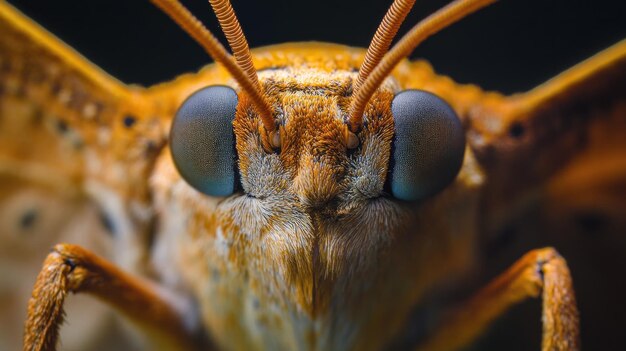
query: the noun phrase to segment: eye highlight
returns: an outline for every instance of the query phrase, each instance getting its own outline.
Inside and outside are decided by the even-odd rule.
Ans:
[[[407,90],[395,95],[391,108],[394,119],[395,131],[392,154],[390,179],[389,183],[392,195],[398,199],[406,201],[418,201],[433,195],[440,191],[452,182],[457,175],[463,162],[465,145],[465,136],[462,125],[456,114],[448,104],[437,96],[427,92],[418,90]]]
[[[170,133],[170,146],[173,159],[178,170],[187,183],[202,193],[212,196],[228,196],[235,192],[237,185],[237,163],[233,127],[232,123],[235,116],[238,99],[236,92],[228,86],[209,86],[194,93],[181,105],[173,121]]]

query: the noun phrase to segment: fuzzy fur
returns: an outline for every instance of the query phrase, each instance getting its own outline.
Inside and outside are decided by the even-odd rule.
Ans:
[[[260,123],[242,92],[234,124],[243,192],[223,199],[207,198],[186,185],[174,170],[169,154],[164,154],[159,162],[153,180],[159,214],[170,229],[175,221],[177,232],[163,231],[158,235],[174,245],[171,251],[184,282],[200,302],[200,312],[215,341],[224,349],[283,349],[316,350],[347,349],[379,349],[400,331],[411,309],[428,289],[441,283],[441,277],[452,277],[470,268],[473,254],[474,225],[472,208],[476,208],[476,194],[482,179],[469,150],[459,179],[443,193],[420,204],[399,203],[384,192],[393,135],[393,120],[390,110],[391,99],[401,86],[392,77],[379,89],[367,109],[365,128],[359,134],[361,146],[351,152],[342,143],[350,94],[356,66],[332,67],[346,61],[307,57],[305,51],[291,53],[294,64],[287,67],[261,67],[259,78],[275,108],[282,129],[283,147],[275,153],[265,151],[261,140]]]

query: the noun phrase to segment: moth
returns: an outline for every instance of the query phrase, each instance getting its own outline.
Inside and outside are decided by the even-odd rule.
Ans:
[[[559,186],[585,178],[575,161],[566,164],[574,155],[596,160],[592,179],[609,179],[598,185],[621,184],[624,137],[624,48],[623,42],[528,93],[507,97],[438,77],[424,62],[397,61],[363,97],[369,79],[397,56],[387,53],[358,83],[366,51],[331,45],[286,45],[254,50],[251,61],[237,28],[223,12],[229,4],[215,1],[217,15],[234,42],[235,61],[214,48],[212,54],[227,67],[217,65],[149,89],[125,86],[99,71],[3,3],[2,8],[2,167],[8,193],[28,182],[68,200],[87,200],[99,209],[104,228],[114,233],[114,265],[73,244],[56,246],[47,258],[32,295],[25,333],[26,349],[54,349],[65,296],[69,292],[90,292],[118,308],[158,341],[158,346],[189,350],[209,339],[219,347],[239,349],[376,349],[393,346],[404,337],[414,307],[437,305],[442,312],[421,323],[424,335],[408,342],[423,349],[453,349],[470,344],[500,313],[521,299],[543,294],[544,349],[578,349],[577,307],[566,263],[552,248],[531,251],[496,280],[457,301],[433,298],[436,294],[449,295],[463,283],[463,277],[477,268],[481,227],[501,224],[520,198],[556,172],[562,172],[543,190],[559,198]],[[388,14],[392,29],[381,27],[382,38],[391,33],[411,2],[396,1]],[[205,35],[173,1],[160,2],[196,35]],[[19,229],[28,231],[42,214],[27,210],[15,216]],[[481,2],[455,2],[451,9],[478,6]],[[612,194],[592,187],[589,194]],[[62,217],[82,217],[83,213],[66,213]]]

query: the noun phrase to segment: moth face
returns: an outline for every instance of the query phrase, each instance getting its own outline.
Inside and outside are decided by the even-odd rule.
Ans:
[[[351,79],[348,73],[334,76],[332,82],[324,84],[308,77],[305,83],[292,78],[281,80],[281,76],[266,80],[266,90],[277,112],[282,144],[280,149],[273,150],[262,135],[261,123],[246,96],[226,86],[210,86],[200,90],[189,97],[179,110],[171,131],[172,152],[179,172],[188,183],[202,193],[212,196],[228,196],[240,190],[254,198],[267,198],[288,194],[296,196],[304,207],[322,208],[326,204],[340,198],[358,202],[383,196],[403,201],[420,201],[438,193],[456,177],[462,164],[465,145],[463,129],[453,110],[442,100],[433,94],[416,90],[395,92],[388,86],[381,88],[372,100],[366,114],[366,123],[358,134],[359,146],[353,149],[347,148],[345,119],[348,113]]]
[[[281,147],[273,149],[265,139],[261,120],[247,95],[226,87],[207,87],[191,96],[180,109],[173,123],[170,146],[175,164],[183,178],[195,190],[185,187],[179,194],[178,202],[184,206],[186,233],[207,241],[198,247],[211,248],[215,254],[193,258],[193,262],[208,259],[212,267],[231,267],[231,271],[221,273],[251,291],[249,296],[280,305],[282,310],[296,309],[312,316],[327,310],[331,305],[348,303],[351,295],[334,296],[333,291],[360,291],[355,281],[367,282],[372,280],[371,271],[388,274],[396,256],[414,255],[422,237],[458,234],[457,226],[465,226],[466,221],[447,220],[448,216],[433,218],[439,215],[438,197],[431,205],[421,206],[455,179],[463,160],[464,142],[461,125],[447,104],[431,94],[419,91],[402,91],[395,80],[388,78],[375,94],[367,106],[363,126],[357,134],[359,145],[353,149],[346,146],[347,118],[352,96],[352,82],[357,73],[349,70],[324,70],[307,67],[259,71],[259,79],[270,102],[280,131]],[[236,292],[231,291],[222,298],[229,300]],[[451,192],[452,197],[464,196],[462,192]],[[383,270],[380,265],[384,260],[389,266]],[[268,277],[263,271],[277,272]],[[442,200],[450,202],[450,197],[442,196]]]
[[[371,123],[360,133],[361,145],[352,151],[345,146],[346,125],[345,120],[349,99],[347,92],[350,86],[350,79],[342,80],[338,78],[331,88],[303,86],[296,84],[282,86],[273,99],[279,111],[282,145],[276,153],[268,153],[260,142],[258,122],[243,109],[239,109],[235,124],[237,135],[237,149],[239,154],[242,185],[246,193],[257,198],[270,198],[278,194],[296,197],[299,204],[306,209],[331,212],[347,202],[363,201],[381,196],[384,191],[391,140],[393,136],[393,123],[389,110],[392,94],[389,90],[378,94],[377,106],[373,107]]]

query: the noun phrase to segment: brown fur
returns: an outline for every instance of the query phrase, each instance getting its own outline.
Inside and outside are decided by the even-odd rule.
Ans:
[[[388,199],[383,192],[393,132],[390,104],[399,84],[390,78],[368,106],[365,128],[358,134],[362,146],[352,152],[342,144],[349,95],[357,61],[350,65],[329,55],[308,56],[307,48],[290,52],[292,64],[287,68],[260,67],[260,80],[276,109],[282,129],[283,146],[277,153],[268,153],[262,143],[259,119],[253,114],[246,96],[241,93],[234,126],[244,193],[220,201],[203,199],[172,171],[169,156],[160,160],[154,180],[158,207],[162,218],[179,223],[182,232],[161,234],[176,235],[177,256],[183,263],[183,274],[202,301],[212,301],[202,305],[204,320],[215,334],[220,345],[229,348],[293,348],[316,349],[343,348],[374,349],[381,347],[401,328],[411,307],[440,274],[451,276],[469,269],[473,250],[471,243],[474,234],[470,211],[450,211],[450,218],[435,220],[429,213],[437,213],[441,207],[476,207],[475,193],[482,179],[469,150],[464,170],[457,183],[436,200],[417,205],[401,204]],[[454,257],[434,269],[418,262],[407,266],[401,263],[416,260],[419,251],[424,262],[438,256]],[[204,282],[193,278],[205,274],[214,277]],[[185,215],[180,218],[170,218],[171,211]]]

